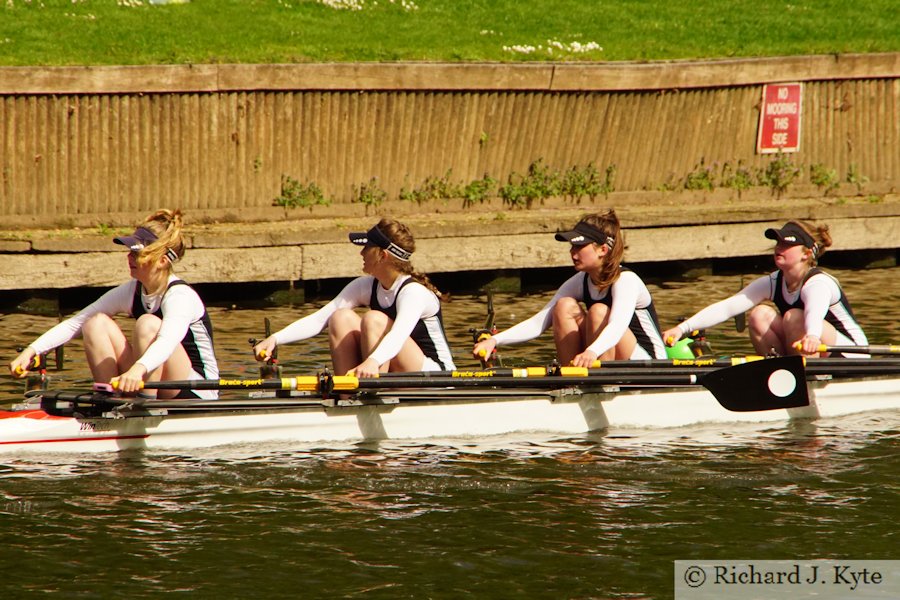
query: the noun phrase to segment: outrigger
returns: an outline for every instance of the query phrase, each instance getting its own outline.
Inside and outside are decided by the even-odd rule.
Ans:
[[[161,382],[146,387],[239,390],[239,397],[214,400],[143,400],[118,396],[106,387],[88,391],[34,390],[25,402],[8,411],[0,411],[0,452],[80,452],[115,451],[133,448],[180,449],[272,441],[311,442],[477,437],[518,432],[545,432],[575,434],[612,428],[672,428],[702,423],[771,422],[829,417],[880,410],[900,409],[900,360],[895,358],[851,359],[805,359],[797,356],[773,358],[613,361],[592,369],[553,366],[516,369],[505,368],[429,373],[389,373],[371,380],[323,373],[305,377]]]

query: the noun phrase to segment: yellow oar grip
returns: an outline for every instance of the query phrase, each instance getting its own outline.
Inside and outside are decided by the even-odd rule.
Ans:
[[[583,377],[588,375],[588,368],[584,367],[564,366],[559,369],[559,374],[562,376],[566,376]]]
[[[343,376],[334,376],[333,379],[334,390],[346,391],[359,389],[359,377],[348,375]]]
[[[480,349],[478,353],[478,356],[482,358],[485,358],[487,355],[487,351],[484,349]]]
[[[21,375],[25,373],[30,369],[39,369],[41,366],[41,355],[35,354],[30,360],[28,370],[20,365],[16,367],[14,371],[16,375]]]
[[[827,352],[829,347],[825,344],[821,344],[817,347],[816,352]],[[798,341],[791,346],[797,350],[802,350],[802,342]]]
[[[312,391],[314,392],[318,390],[319,380],[318,376],[303,376],[289,379],[282,379],[282,389],[294,389],[298,391]]]
[[[115,382],[110,382],[110,386],[113,390],[118,389],[119,385],[119,380],[118,382],[117,378]],[[141,382],[138,389],[144,389],[144,382]]]
[[[525,368],[517,368],[511,369],[511,375],[516,378],[543,377],[547,375],[547,370],[543,367],[527,367]]]

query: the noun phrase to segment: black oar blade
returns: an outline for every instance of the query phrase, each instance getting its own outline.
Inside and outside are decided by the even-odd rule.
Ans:
[[[787,356],[756,361],[716,370],[702,376],[698,381],[710,391],[725,409],[735,412],[747,412],[791,408],[809,405],[809,397],[804,367],[803,358],[799,356]]]

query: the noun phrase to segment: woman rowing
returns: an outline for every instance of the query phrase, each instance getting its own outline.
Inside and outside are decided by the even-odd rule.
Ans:
[[[756,352],[762,355],[773,353],[779,355],[792,354],[819,355],[819,345],[868,345],[867,338],[854,316],[851,306],[837,280],[817,267],[818,260],[833,243],[828,227],[804,221],[790,220],[780,229],[769,228],[765,232],[765,237],[776,241],[774,252],[775,271],[753,281],[738,293],[703,309],[676,327],[663,333],[666,343],[673,344],[689,331],[709,328],[734,316],[751,310],[748,321],[749,335]],[[771,300],[777,309],[760,303]],[[854,354],[847,356],[862,357],[866,355]]]
[[[132,279],[110,290],[74,316],[58,324],[39,337],[9,364],[14,376],[24,376],[35,357],[67,342],[81,332],[87,360],[95,382],[110,383],[122,393],[132,394],[143,388],[145,382],[164,380],[210,379],[218,378],[218,368],[213,348],[211,324],[203,302],[195,291],[173,273],[173,265],[184,255],[183,220],[180,210],[161,209],[152,214],[129,236],[116,237],[113,241],[128,248],[127,262]],[[216,391],[159,390],[159,398],[217,398]],[[125,313],[136,319],[131,341],[126,336],[112,316]]]
[[[256,358],[262,360],[271,355],[277,346],[310,338],[318,334],[327,326],[333,365],[336,373],[345,373],[361,377],[376,377],[380,371],[434,371],[455,369],[444,330],[438,290],[431,284],[427,276],[414,270],[410,261],[415,248],[413,236],[405,225],[395,220],[383,219],[367,232],[349,234],[350,242],[362,246],[363,270],[366,275],[354,279],[332,300],[319,310],[298,320],[270,336],[253,348]],[[360,316],[353,309],[367,305],[371,310]]]
[[[552,325],[559,363],[589,368],[597,360],[666,358],[666,353],[650,292],[637,274],[621,265],[625,244],[619,221],[614,211],[610,211],[586,216],[570,231],[557,233],[556,240],[571,243],[570,254],[577,273],[568,279],[541,310],[528,319],[475,345],[472,353],[477,357],[489,356],[498,345],[519,343],[536,338]]]

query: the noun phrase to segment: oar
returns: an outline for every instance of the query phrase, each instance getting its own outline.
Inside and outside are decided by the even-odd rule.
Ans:
[[[750,356],[725,359],[706,358],[690,359],[666,359],[595,361],[591,368],[564,366],[537,366],[514,368],[488,368],[468,370],[400,372],[382,373],[378,376],[384,378],[407,377],[412,376],[425,378],[438,377],[460,378],[505,376],[520,377],[539,377],[560,375],[575,376],[606,374],[620,370],[648,372],[652,369],[658,369],[666,373],[677,372],[682,368],[687,372],[701,372],[709,368],[723,368],[755,360],[761,360],[765,357]]]
[[[144,383],[143,388],[150,389],[228,390],[241,389],[245,390],[260,389],[290,390],[329,393],[334,392],[349,392],[374,389],[406,388],[489,387],[525,387],[560,388],[579,385],[692,385],[698,382],[695,374],[663,373],[644,374],[632,371],[628,374],[613,372],[596,375],[568,376],[522,377],[507,375],[494,375],[487,377],[420,376],[399,373],[392,377],[358,378],[354,376],[327,375],[274,379],[202,380],[174,380]],[[95,384],[95,390],[113,392],[113,388],[107,384]]]
[[[712,393],[723,407],[731,411],[738,412],[793,408],[809,405],[809,391],[807,386],[803,358],[799,356],[787,356],[750,362],[731,367],[711,371],[700,378],[700,383]]]
[[[405,388],[460,388],[479,387],[559,389],[578,386],[586,387],[608,385],[634,387],[702,385],[711,391],[722,406],[733,411],[767,410],[803,406],[809,403],[802,357],[795,356],[766,359],[713,370],[703,374],[689,373],[643,373],[639,370],[619,371],[594,374],[521,377],[503,375],[478,377],[419,377],[413,375],[359,379],[353,376],[333,376],[327,373],[314,376],[277,379],[233,380],[196,380],[149,382],[144,387],[159,389],[286,389],[315,392],[326,396],[336,392]]]
[[[822,344],[817,347],[817,352],[842,353],[866,354],[877,355],[900,355],[900,345],[880,345],[858,346],[831,346]],[[798,342],[793,346],[799,350],[802,348],[802,344]]]
[[[266,397],[229,400],[217,399],[213,400],[193,399],[161,399],[137,397],[127,397],[115,396],[103,391],[84,392],[61,390],[42,390],[38,393],[30,392],[25,397],[39,396],[44,399],[65,401],[81,404],[99,405],[112,407],[131,406],[143,408],[188,409],[223,409],[227,410],[245,408],[274,408],[304,406],[317,406],[322,404],[322,400],[311,396],[291,398]]]
[[[487,294],[487,316],[483,329],[478,329],[470,328],[469,332],[472,334],[474,343],[476,344],[488,338],[497,333],[497,329],[494,322],[493,291],[488,289]],[[490,368],[496,359],[502,365],[495,348],[489,357],[483,349],[479,354],[479,361],[483,369]]]

